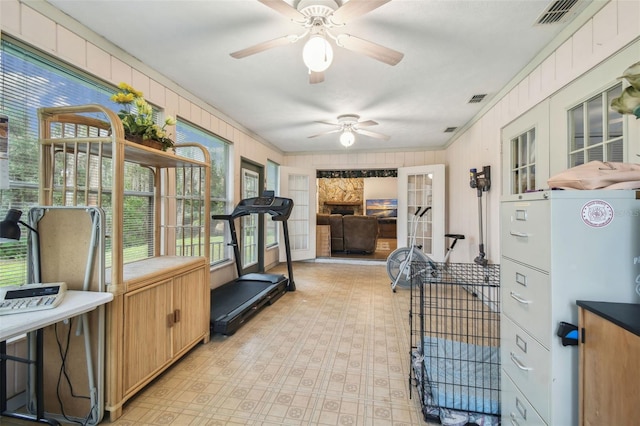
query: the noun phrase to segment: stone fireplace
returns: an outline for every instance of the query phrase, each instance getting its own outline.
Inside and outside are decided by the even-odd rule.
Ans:
[[[318,213],[335,213],[363,215],[364,178],[318,178]]]
[[[318,204],[317,209],[318,213],[331,214],[332,212],[344,214],[365,215],[365,194],[370,197],[372,193],[376,194],[372,198],[395,198],[395,178],[397,178],[397,169],[356,169],[352,170],[317,170]],[[391,177],[394,181],[391,195],[388,187],[382,186],[384,194],[380,194],[380,190],[374,191],[368,186],[372,184],[370,178],[386,178],[385,182]],[[379,189],[379,185],[375,185],[375,189]]]

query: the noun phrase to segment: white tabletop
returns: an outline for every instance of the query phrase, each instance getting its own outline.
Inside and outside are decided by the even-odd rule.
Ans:
[[[90,311],[101,305],[108,303],[113,299],[113,293],[101,292],[68,290],[65,295],[61,303],[55,308],[16,314],[4,315],[0,316],[0,342],[5,341],[13,337],[54,324],[65,319],[71,318]]]

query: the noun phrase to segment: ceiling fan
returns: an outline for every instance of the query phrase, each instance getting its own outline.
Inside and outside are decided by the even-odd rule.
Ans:
[[[313,138],[329,134],[341,132],[340,139],[341,144],[346,147],[353,145],[355,138],[354,134],[358,134],[386,141],[390,139],[390,136],[364,129],[361,128],[377,125],[379,124],[373,120],[359,121],[360,116],[355,114],[345,114],[337,117],[338,122],[319,121],[317,122],[337,127],[334,129],[314,135],[308,137]]]
[[[319,83],[324,81],[324,72],[331,63],[333,56],[333,51],[327,37],[333,40],[337,46],[366,55],[381,62],[391,65],[396,65],[405,54],[366,40],[358,38],[349,34],[333,34],[330,29],[344,26],[349,21],[365,14],[387,3],[392,0],[349,0],[340,6],[333,0],[300,0],[296,9],[283,0],[257,0],[261,3],[271,8],[304,28],[304,32],[298,35],[292,34],[260,43],[250,47],[231,53],[232,57],[239,59],[276,47],[296,42],[308,36],[310,36],[303,50],[303,58],[309,70],[311,84]]]

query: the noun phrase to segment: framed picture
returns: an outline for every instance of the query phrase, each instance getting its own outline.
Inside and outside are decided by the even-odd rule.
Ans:
[[[397,217],[397,199],[371,199],[366,201],[366,215],[370,216],[383,217]]]

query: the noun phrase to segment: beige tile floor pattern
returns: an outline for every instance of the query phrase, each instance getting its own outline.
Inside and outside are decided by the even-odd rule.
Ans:
[[[347,426],[424,425],[415,387],[409,399],[409,329],[408,320],[409,298],[408,289],[391,292],[385,266],[378,264],[339,264],[298,262],[293,266],[297,290],[286,294],[272,305],[267,307],[231,336],[213,335],[208,345],[202,343],[125,405],[122,417],[112,424],[120,426],[149,425],[339,425]],[[279,267],[269,272],[286,272],[286,268]]]

